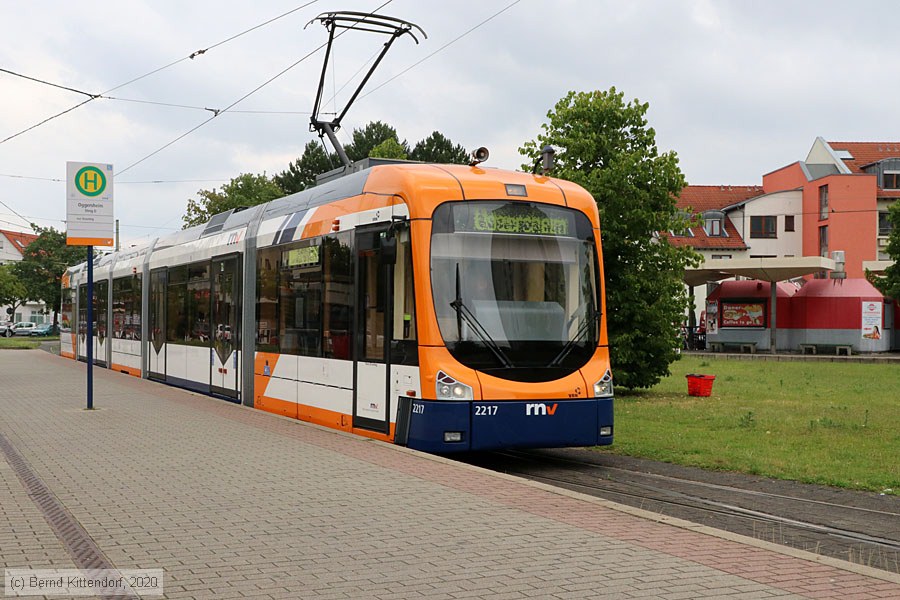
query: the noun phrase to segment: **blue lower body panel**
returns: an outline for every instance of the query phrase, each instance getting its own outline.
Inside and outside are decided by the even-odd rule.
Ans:
[[[405,442],[408,447],[428,452],[444,453],[519,448],[538,448],[607,445],[613,442],[613,398],[594,399],[529,401],[459,402],[416,400],[411,401],[408,435]],[[601,435],[601,428],[608,428],[609,435]]]

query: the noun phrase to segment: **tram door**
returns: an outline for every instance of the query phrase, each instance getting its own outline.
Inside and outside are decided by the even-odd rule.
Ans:
[[[212,331],[212,343],[210,363],[211,367],[210,387],[213,393],[237,400],[239,391],[239,300],[241,293],[237,256],[212,259],[211,269]]]
[[[155,379],[165,381],[166,373],[166,297],[167,275],[166,268],[151,271],[150,278],[150,300],[148,325],[149,331],[149,338],[147,342],[148,370],[148,377]]]
[[[355,375],[354,379],[353,426],[364,428],[383,433],[389,433],[390,398],[388,393],[389,369],[386,358],[386,348],[389,344],[389,329],[387,325],[390,319],[392,286],[386,284],[390,269],[382,260],[382,241],[387,235],[387,226],[376,227],[361,227],[356,229],[356,296]]]

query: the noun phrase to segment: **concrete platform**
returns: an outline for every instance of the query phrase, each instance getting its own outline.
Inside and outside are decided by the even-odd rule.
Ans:
[[[287,419],[95,368],[95,412],[84,411],[84,365],[39,351],[0,351],[0,563],[5,568],[72,568],[163,569],[166,598],[492,598],[668,598],[899,598],[900,576],[736,536],[557,489]]]

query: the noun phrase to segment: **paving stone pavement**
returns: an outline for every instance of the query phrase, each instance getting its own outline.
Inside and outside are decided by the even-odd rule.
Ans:
[[[728,534],[378,442],[305,424],[95,367],[95,411],[85,411],[85,365],[37,351],[1,351],[0,362],[0,564],[4,568],[84,568],[90,563],[125,569],[163,569],[166,598],[462,599],[703,598],[900,598],[900,576]]]

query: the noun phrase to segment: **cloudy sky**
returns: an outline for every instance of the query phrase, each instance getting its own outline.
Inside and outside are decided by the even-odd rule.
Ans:
[[[518,146],[536,136],[549,108],[569,90],[617,89],[650,105],[648,117],[661,151],[675,150],[690,184],[759,184],[762,174],[805,157],[817,135],[833,141],[900,141],[895,109],[900,81],[891,65],[900,52],[895,3],[890,1],[682,0],[477,0],[393,0],[379,12],[418,23],[429,38],[398,40],[344,120],[344,135],[374,119],[390,123],[412,144],[437,130],[470,149],[482,145],[491,149],[490,167],[519,168]],[[0,0],[0,22],[4,23],[0,68],[84,92],[112,97],[95,99],[26,133],[15,134],[90,98],[0,71],[0,218],[0,228],[19,229],[27,221],[64,228],[66,160],[114,164],[116,207],[124,242],[135,243],[179,228],[187,201],[201,188],[213,188],[241,173],[280,173],[314,136],[307,128],[323,58],[322,50],[301,61],[326,41],[326,29],[317,23],[303,27],[320,13],[336,10],[373,11],[386,0],[317,0],[272,0],[232,3],[209,0],[32,1]],[[378,52],[384,37],[351,31],[335,42],[334,60],[328,71],[325,110],[341,109],[358,80],[357,71]],[[229,38],[294,9],[299,10],[227,42]],[[121,85],[169,64],[175,64],[132,83]],[[209,48],[205,54],[187,60],[191,52]],[[246,96],[229,111],[207,119]]]

